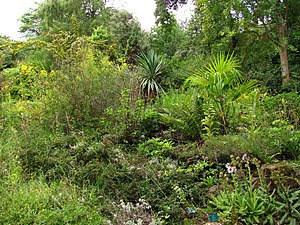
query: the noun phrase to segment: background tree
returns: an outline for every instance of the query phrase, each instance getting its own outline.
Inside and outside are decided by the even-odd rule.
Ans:
[[[140,23],[137,20],[132,14],[128,12],[123,10],[119,10],[111,9],[110,12],[110,18],[107,22],[106,27],[111,37],[112,42],[118,45],[119,57],[123,57],[127,62],[131,63],[135,63],[136,59],[136,55],[137,55],[148,47],[148,43],[147,36],[146,32],[142,31]]]
[[[22,26],[20,27],[20,31],[28,36],[33,36],[40,35],[44,33],[58,33],[63,30],[64,31],[74,32],[76,29],[79,35],[91,35],[93,31],[93,28],[97,26],[100,22],[106,15],[105,6],[103,1],[91,0],[87,0],[83,1],[79,0],[45,0],[44,2],[40,3],[36,9],[32,9],[21,18]],[[75,19],[79,24],[74,23]]]
[[[165,55],[169,58],[171,58],[174,56],[182,41],[184,34],[177,21],[173,13],[169,11],[166,7],[164,0],[156,0],[156,8],[155,12],[156,22],[156,26],[152,29],[151,36],[151,45],[155,51],[160,54]]]
[[[291,31],[296,24],[299,19],[300,13],[295,10],[300,7],[300,2],[292,0],[290,1],[285,0],[279,1],[280,0],[264,1],[253,1],[245,0],[238,3],[240,4],[233,4],[233,8],[236,13],[237,18],[238,16],[242,26],[241,28],[249,30],[250,29],[263,29],[263,36],[266,36],[274,45],[278,50],[280,58],[281,71],[281,75],[282,83],[285,84],[291,79],[290,70],[288,55],[289,42],[291,38]]]
[[[291,54],[295,55],[299,47],[297,39],[294,34],[298,29],[299,13],[295,9],[299,8],[300,1],[279,1],[275,0],[269,1],[231,1],[233,0],[219,1],[196,0],[193,19],[190,23],[188,31],[191,42],[190,46],[197,46],[194,52],[214,53],[220,50],[225,51],[233,51],[242,59],[243,71],[259,79],[264,82],[268,80],[268,86],[278,90],[291,79],[291,74],[294,74],[292,78],[297,79],[295,67],[295,62],[289,60],[288,55]]]
[[[20,31],[24,33],[29,37],[34,37],[46,40],[50,42],[54,40],[51,36],[53,34],[58,34],[63,31],[78,36],[92,36],[93,40],[104,41],[111,45],[115,44],[116,46],[118,57],[126,59],[127,62],[134,62],[134,56],[140,53],[143,49],[147,48],[148,44],[146,33],[142,31],[140,24],[132,14],[126,11],[105,7],[105,2],[92,0],[83,1],[75,0],[46,0],[35,9],[28,12],[21,19],[22,25]]]

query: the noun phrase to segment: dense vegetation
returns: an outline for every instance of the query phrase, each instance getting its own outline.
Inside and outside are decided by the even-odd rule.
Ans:
[[[6,37],[0,37],[0,86],[1,90],[0,133],[0,224],[204,224],[215,219],[222,224],[300,224],[300,98],[299,94],[300,76],[300,17],[298,0],[284,1],[271,0],[265,1],[230,0],[218,1],[195,0],[195,9],[191,21],[184,25],[179,25],[172,11],[187,1],[173,1],[156,0],[156,25],[149,34],[142,30],[138,21],[128,12],[107,7],[105,1],[87,0],[47,0],[23,16],[21,30],[27,37],[27,41],[13,41]]]

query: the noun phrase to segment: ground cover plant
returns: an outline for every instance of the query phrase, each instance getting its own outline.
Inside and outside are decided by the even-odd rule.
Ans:
[[[272,27],[280,21],[273,9],[281,9],[289,3],[269,1],[271,7],[268,15],[264,15],[267,6],[259,4],[252,7],[259,7],[258,14],[250,15],[243,5],[237,5],[230,1],[220,3],[229,16],[222,15],[219,6],[210,1],[195,1],[196,8],[192,19],[183,30],[177,23],[171,9],[186,1],[157,1],[157,26],[149,35],[142,31],[139,24],[129,13],[106,7],[104,1],[74,1],[62,0],[52,13],[54,1],[49,0],[40,5],[38,10],[28,13],[22,17],[22,31],[31,36],[28,40],[20,42],[0,37],[0,224],[7,224],[170,224],[204,224],[215,221],[221,224],[298,224],[300,220],[300,147],[299,114],[300,106],[299,87],[298,36],[288,33],[290,44],[287,49],[291,56],[289,73],[281,74],[279,62],[286,60],[276,56],[285,46],[280,41],[275,44],[266,36],[264,41],[253,34],[277,36]],[[286,22],[296,35],[300,28],[293,22],[299,20],[300,16],[292,9]],[[59,12],[64,12],[71,16],[68,20],[61,19]],[[253,24],[253,17],[268,19]],[[257,56],[248,48],[251,44],[257,51]],[[262,32],[261,28],[270,29],[269,33]],[[290,5],[297,6],[296,1],[291,1]],[[172,31],[173,37],[168,36],[168,30]],[[95,10],[89,11],[91,5]]]

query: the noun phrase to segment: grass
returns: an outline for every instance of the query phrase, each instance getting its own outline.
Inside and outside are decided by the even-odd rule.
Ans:
[[[27,181],[21,180],[18,182],[12,182],[11,178],[12,174],[8,174],[7,176],[2,178],[2,184],[0,188],[0,195],[1,199],[0,204],[0,223],[3,224],[71,224],[103,224],[105,220],[100,211],[102,206],[96,201],[97,197],[93,191],[94,190],[80,189],[66,181],[54,182],[49,184],[41,177],[37,179]]]

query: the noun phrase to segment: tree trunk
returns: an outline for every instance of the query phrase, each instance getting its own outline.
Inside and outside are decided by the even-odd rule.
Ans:
[[[286,1],[284,2],[285,6],[285,13],[284,18],[280,18],[279,29],[279,49],[281,66],[282,84],[286,84],[290,79],[290,74],[288,58],[288,41],[286,36],[287,28],[286,22],[288,10],[287,2]]]

